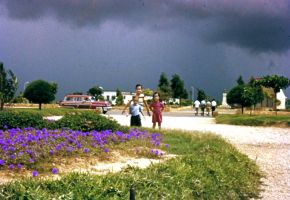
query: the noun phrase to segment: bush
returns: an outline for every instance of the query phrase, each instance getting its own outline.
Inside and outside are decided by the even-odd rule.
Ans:
[[[42,115],[38,113],[19,112],[15,111],[13,112],[7,111],[9,112],[0,112],[0,128],[3,129],[11,128],[15,128],[20,127],[18,128],[33,127],[38,129],[46,126],[46,122],[43,119]]]
[[[85,131],[98,130],[96,131],[105,130],[110,130],[114,131],[119,130],[125,132],[129,131],[129,127],[122,127],[117,121],[109,119],[94,112],[77,112],[79,111],[74,112],[66,113],[63,118],[57,121],[52,121],[44,120],[42,114],[34,112],[26,111],[4,111],[0,113],[0,129],[15,128],[20,128],[33,127],[37,129],[47,128],[48,129],[61,129],[63,128],[75,130]]]
[[[53,123],[50,123],[49,128],[59,129],[61,128],[65,128],[75,130],[85,131],[98,130],[96,131],[105,130],[110,130],[114,131],[123,129],[120,124],[119,124],[114,120],[110,120],[105,117],[93,112],[71,112],[73,113],[68,113],[64,115],[64,117],[57,121]]]

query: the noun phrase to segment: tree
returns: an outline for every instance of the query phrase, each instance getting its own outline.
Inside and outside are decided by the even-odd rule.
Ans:
[[[260,85],[256,85],[255,82],[255,78],[253,77],[251,77],[249,82],[248,84],[252,89],[253,87],[253,99],[254,111],[255,109],[256,104],[261,103],[264,99],[265,96],[262,88]]]
[[[160,76],[159,83],[157,89],[157,90],[160,94],[160,96],[164,101],[168,102],[169,99],[171,95],[171,88],[169,82],[165,73],[163,71]]]
[[[179,98],[180,100],[180,106],[181,104],[181,99],[184,98],[184,99],[188,98],[188,94],[185,88],[184,87],[184,83],[177,74],[175,74],[172,76],[171,83],[172,97],[175,98]]]
[[[95,87],[90,88],[87,93],[87,94],[92,96],[97,100],[103,99],[102,94],[103,94],[103,90],[102,88],[98,86],[93,86]]]
[[[148,89],[143,89],[143,94],[146,96],[152,96],[153,95],[153,91],[151,89],[147,88]]]
[[[275,94],[274,99],[274,108],[275,112],[277,110],[276,108],[277,94],[280,90],[281,89],[285,89],[290,85],[290,81],[287,77],[275,75],[269,75],[265,76],[260,79],[256,80],[256,83],[254,84],[258,85],[263,86],[267,88],[273,88]]]
[[[202,89],[197,89],[197,100],[200,101],[207,99],[207,97],[205,93]]]
[[[124,99],[122,94],[120,90],[118,88],[116,91],[116,105],[123,105],[124,103]]]
[[[10,102],[13,98],[18,87],[18,83],[17,78],[13,72],[11,70],[5,71],[5,69],[2,62],[1,64],[0,62],[0,110],[3,110],[4,107],[4,103]]]
[[[260,90],[258,87],[254,87],[251,83],[251,79],[249,84],[245,84],[245,83],[240,75],[239,78],[237,80],[237,85],[228,92],[227,97],[227,103],[231,105],[236,104],[240,105],[242,109],[242,115],[244,112],[244,107],[248,107],[256,104],[260,99],[260,93],[258,94],[255,93],[260,92]]]
[[[52,102],[55,98],[55,95],[57,91],[57,84],[55,83],[49,83],[43,80],[36,80],[28,84],[28,85],[25,90],[23,96],[33,103],[35,103],[39,104],[39,108],[41,111],[41,107],[43,103],[48,103]]]
[[[238,81],[236,81],[238,85],[244,85],[245,83],[243,80],[242,76],[240,75],[237,80]]]

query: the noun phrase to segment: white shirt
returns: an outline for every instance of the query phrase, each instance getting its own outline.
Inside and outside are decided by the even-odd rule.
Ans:
[[[211,104],[213,107],[216,107],[217,104],[216,101],[212,101]]]
[[[201,103],[197,100],[194,102],[195,108],[198,108],[200,104]]]

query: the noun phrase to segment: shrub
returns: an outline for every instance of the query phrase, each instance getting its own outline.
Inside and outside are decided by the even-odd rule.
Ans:
[[[15,111],[11,112],[10,111],[6,112],[0,112],[0,129],[14,128],[18,127],[20,128],[31,127],[38,128],[42,128],[46,126],[46,122],[43,119],[42,115],[38,113],[32,113],[24,112],[20,111],[20,112]]]
[[[122,128],[120,124],[118,124],[116,120],[110,120],[105,117],[93,112],[71,112],[73,113],[68,113],[64,115],[64,117],[54,123],[51,123],[50,126],[52,128],[66,128],[74,130],[86,131],[97,130],[97,131],[104,130],[110,130],[114,131],[118,130],[122,130]]]

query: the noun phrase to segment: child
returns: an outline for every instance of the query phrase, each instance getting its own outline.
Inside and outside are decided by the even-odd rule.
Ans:
[[[162,111],[164,110],[164,106],[160,101],[160,96],[158,92],[154,92],[153,97],[153,101],[150,105],[149,107],[153,114],[152,113],[152,118],[153,128],[157,127],[156,126],[156,121],[158,124],[159,130],[161,129],[162,117]]]
[[[142,124],[141,123],[140,113],[144,116],[143,112],[142,111],[141,105],[137,102],[139,102],[139,100],[138,96],[134,96],[132,100],[133,100],[133,104],[131,106],[130,104],[129,112],[131,115],[130,126],[139,126],[139,128]]]
[[[143,106],[144,105],[147,111],[148,115],[149,116],[150,116],[149,107],[145,99],[144,98],[144,94],[142,94],[142,89],[143,89],[141,84],[136,84],[135,89],[136,96],[138,97],[138,101],[141,106]],[[131,105],[132,101],[131,99],[125,106],[122,112],[122,114],[124,114],[126,109]]]

